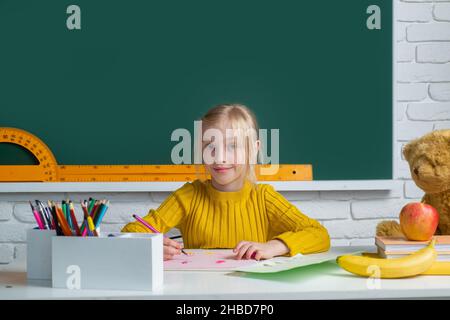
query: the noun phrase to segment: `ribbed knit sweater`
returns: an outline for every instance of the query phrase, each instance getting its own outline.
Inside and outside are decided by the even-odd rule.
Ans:
[[[327,230],[317,221],[308,217],[299,211],[297,207],[290,203],[269,184],[258,184],[254,185],[247,181],[241,190],[233,192],[225,192],[215,189],[209,180],[203,181],[197,180],[191,183],[187,183],[171,194],[156,210],[152,209],[144,218],[148,223],[159,231],[164,233],[174,227],[179,228],[183,236],[184,248],[233,248],[241,241],[267,242],[272,239],[277,239],[283,241],[289,249],[288,255],[292,256],[298,253],[307,254],[329,250],[330,240]],[[122,232],[152,232],[138,222],[132,222],[123,227]]]

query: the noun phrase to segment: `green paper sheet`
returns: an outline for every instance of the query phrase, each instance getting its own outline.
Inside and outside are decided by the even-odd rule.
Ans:
[[[321,253],[304,255],[300,254],[292,257],[277,257],[270,259],[260,261],[252,265],[237,268],[233,270],[235,271],[253,273],[274,273],[316,264],[328,261],[335,260],[339,256],[349,254],[357,254],[367,250],[367,247],[332,247],[329,251]]]

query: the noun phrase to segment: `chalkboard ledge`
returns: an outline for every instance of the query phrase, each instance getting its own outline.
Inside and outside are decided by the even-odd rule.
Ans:
[[[55,183],[0,183],[0,193],[33,193],[84,192],[167,192],[175,190],[184,184],[184,182],[128,182],[124,183],[118,182],[96,182],[84,183],[59,182]],[[264,181],[264,183],[272,184],[277,191],[347,191],[370,190],[391,190],[400,187],[401,181],[391,180],[344,180],[328,181],[323,180],[319,181]]]

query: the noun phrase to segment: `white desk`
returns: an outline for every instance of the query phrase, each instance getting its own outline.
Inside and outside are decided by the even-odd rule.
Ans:
[[[380,279],[380,289],[367,289],[367,279],[352,275],[341,269],[333,262],[327,262],[320,265],[305,267],[274,274],[256,275],[233,272],[187,272],[165,271],[164,287],[157,292],[123,291],[81,290],[53,289],[49,281],[27,281],[23,264],[19,265],[0,268],[0,299],[152,299],[203,299],[207,300],[236,299],[262,300],[267,299],[356,299],[379,298],[450,298],[450,276],[421,276],[405,279]],[[366,251],[374,251],[369,246]]]

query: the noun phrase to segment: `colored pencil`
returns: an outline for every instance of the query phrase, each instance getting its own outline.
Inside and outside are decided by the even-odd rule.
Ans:
[[[97,221],[105,205],[103,200],[101,200],[96,208],[93,209],[95,210],[94,212],[91,216],[93,220],[95,226]]]
[[[89,215],[91,213],[96,201],[95,199],[91,198],[89,198],[88,205],[88,211]]]
[[[74,206],[72,202],[73,201],[69,201],[69,208],[71,219],[73,223],[74,228],[77,236],[81,236],[81,233],[78,224],[75,214]]]
[[[87,218],[87,215],[89,215],[87,207],[87,203],[85,199],[84,201],[81,201],[81,205],[84,217],[83,222],[80,229],[83,237],[84,236],[86,235]]]
[[[86,204],[87,211],[89,216],[93,217],[94,213],[95,206],[97,202],[98,201],[92,198],[89,198],[88,202],[84,201]],[[83,223],[81,229],[82,234],[84,233],[85,235],[85,228],[89,226],[87,226],[87,221],[83,221]],[[87,217],[86,218],[87,220]]]
[[[39,216],[40,217],[44,227],[44,229],[50,230],[51,229],[51,225],[47,218],[45,211],[40,207],[38,201],[35,201],[37,205],[33,206],[37,212]]]
[[[39,228],[40,229],[45,229],[45,227],[38,212],[33,206],[30,200],[29,204],[30,202],[31,209],[35,218],[36,221]]]
[[[98,236],[98,234],[95,228],[95,226],[93,222],[93,220],[91,216],[88,216],[87,220],[88,222],[89,231],[93,233],[92,234],[95,236]]]
[[[153,231],[155,233],[161,233],[157,230],[147,222],[146,221],[135,214],[133,214],[133,217],[139,222],[149,229]],[[181,248],[181,252],[186,255],[188,254],[182,249]],[[164,235],[162,235],[165,237],[168,237]]]
[[[100,202],[99,200],[95,200],[94,204],[90,211],[89,212],[90,216],[93,218],[95,214],[95,213],[97,210]]]
[[[40,206],[46,211],[47,215],[48,218],[52,227],[52,229],[55,229],[55,227],[51,212],[50,208],[47,205],[47,204],[40,201],[39,202]]]
[[[72,230],[74,230],[73,224],[71,220],[71,217],[69,211],[68,204],[67,202],[63,200],[62,203],[61,208],[62,206],[62,212],[64,213],[64,217],[65,217],[69,227]]]
[[[133,216],[136,220],[155,233],[161,233],[157,230],[147,222],[138,216],[134,214],[133,215]]]
[[[51,224],[49,220],[48,219],[47,214],[40,205],[38,200],[35,200],[35,209],[39,212],[45,227],[45,229],[51,229]]]
[[[65,236],[72,236],[72,232],[65,218],[61,208],[56,204],[55,205],[57,216],[59,221],[63,232]]]
[[[55,228],[57,236],[59,236],[64,235],[57,217],[56,209],[49,200],[48,202],[48,206],[52,215],[55,226]]]
[[[100,224],[101,224],[107,210],[108,210],[109,206],[109,202],[103,201],[106,203],[102,203],[100,206],[99,212],[96,215],[94,219],[94,224],[96,229],[99,228]]]
[[[86,227],[88,223],[87,218],[89,215],[87,210],[86,201],[85,201],[81,203],[82,210],[84,215],[84,219],[81,232],[82,237],[85,237],[89,232],[88,233],[89,228],[87,227]]]

